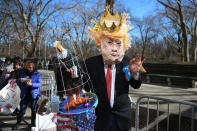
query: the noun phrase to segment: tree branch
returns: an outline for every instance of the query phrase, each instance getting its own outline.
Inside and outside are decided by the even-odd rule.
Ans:
[[[51,0],[47,1],[47,2],[41,10],[40,13],[41,15],[47,6],[52,0]]]
[[[24,21],[25,26],[28,31],[30,34],[32,41],[33,43],[35,40],[33,33],[33,32],[28,25],[27,18],[26,17],[26,13],[25,15],[23,7],[21,1],[22,0],[18,0],[19,5],[22,16],[22,17]]]
[[[172,9],[174,11],[178,12],[178,10],[177,9],[170,6],[166,4],[162,1],[161,0],[157,0],[158,2],[167,8]]]

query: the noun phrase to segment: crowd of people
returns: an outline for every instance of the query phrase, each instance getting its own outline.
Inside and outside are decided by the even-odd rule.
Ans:
[[[0,90],[4,88],[8,83],[9,80],[14,80],[20,88],[21,92],[20,96],[21,100],[19,110],[17,107],[15,110],[12,114],[17,116],[17,122],[14,128],[12,129],[18,129],[18,127],[24,116],[27,108],[29,106],[31,109],[31,122],[30,127],[34,127],[36,123],[35,122],[36,118],[36,114],[38,107],[37,102],[39,98],[41,95],[40,88],[42,85],[42,78],[41,74],[37,71],[35,64],[31,61],[25,61],[24,63],[20,57],[15,57],[12,59],[9,57],[7,57],[4,63],[1,63],[0,74]]]

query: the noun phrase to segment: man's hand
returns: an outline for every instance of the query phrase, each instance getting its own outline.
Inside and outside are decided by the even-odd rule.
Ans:
[[[30,86],[32,86],[32,80],[30,79],[27,80],[27,85]]]
[[[25,78],[21,78],[21,82],[26,82],[28,80]]]
[[[11,69],[7,72],[10,73],[14,71],[14,69]]]
[[[141,67],[143,62],[145,61],[143,60],[141,60],[141,56],[143,56],[141,54],[137,54],[135,58],[131,59],[129,63],[130,67],[131,74],[132,73],[135,77],[137,75],[139,70],[140,70],[140,66]]]

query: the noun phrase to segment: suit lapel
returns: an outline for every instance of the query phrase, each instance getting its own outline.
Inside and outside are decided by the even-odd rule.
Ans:
[[[114,102],[117,96],[117,89],[118,91],[117,86],[120,79],[121,76],[122,78],[121,74],[121,70],[122,72],[124,57],[123,59],[120,63],[116,64],[116,71],[115,84],[115,88],[114,92],[115,90],[114,95]]]
[[[115,101],[117,94],[117,87],[118,79],[120,78],[119,75],[120,71],[121,63],[117,64],[116,65],[116,71],[115,80],[115,84],[114,97],[114,101]]]
[[[103,61],[102,56],[99,56],[99,57],[98,61],[99,59],[98,64],[100,65],[96,66],[99,68],[96,68],[96,69],[98,73],[99,76],[100,74],[100,77],[99,78],[103,85],[104,84],[106,87],[106,82],[104,69],[104,65]]]

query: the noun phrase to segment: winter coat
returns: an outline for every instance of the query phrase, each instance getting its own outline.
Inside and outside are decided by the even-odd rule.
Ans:
[[[32,97],[33,98],[35,99],[40,97],[41,95],[40,88],[42,85],[42,77],[40,73],[36,70],[35,70],[31,73],[30,73],[25,69],[23,73],[21,74],[19,79],[17,81],[18,86],[21,87],[21,96],[20,96],[22,100],[26,97],[25,96],[29,94],[30,93]],[[25,83],[27,82],[21,82],[21,78],[27,78],[32,80],[32,86],[29,86]]]
[[[20,78],[21,74],[25,71],[24,70],[23,68],[18,68],[20,69],[16,69],[12,72],[11,73],[11,79],[16,79],[16,80]]]

